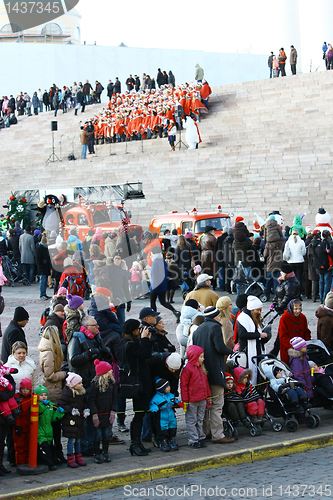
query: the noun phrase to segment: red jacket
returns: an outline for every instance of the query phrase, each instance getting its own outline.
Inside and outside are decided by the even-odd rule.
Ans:
[[[180,381],[181,395],[182,401],[191,403],[192,402],[197,402],[202,401],[210,397],[211,395],[210,387],[208,381],[207,376],[203,371],[198,361],[199,355],[205,351],[200,346],[192,345],[187,348],[188,362],[183,369],[181,373]]]
[[[311,340],[311,333],[308,327],[307,320],[306,316],[302,313],[297,317],[285,310],[280,319],[278,330],[280,341],[280,356],[281,360],[289,366],[289,357],[288,350],[293,348],[290,343],[290,339],[294,337],[300,337],[306,340]]]

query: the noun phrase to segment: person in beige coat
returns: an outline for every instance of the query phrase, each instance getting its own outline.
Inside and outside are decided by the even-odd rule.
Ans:
[[[55,326],[49,326],[44,329],[38,348],[40,352],[40,367],[43,374],[43,385],[48,389],[49,399],[55,406],[62,393],[63,380],[65,379],[67,375],[66,371],[62,370],[63,360],[63,353],[60,341],[58,330]],[[54,446],[53,449],[58,463],[67,463],[62,451],[61,438],[61,421],[58,420],[52,423],[53,429]]]
[[[206,308],[210,306],[215,306],[217,301],[219,297],[214,291],[210,289],[212,276],[205,273],[203,273],[198,276],[197,280],[197,284],[194,290],[188,293],[184,301],[183,305],[190,299],[195,299],[198,303]]]

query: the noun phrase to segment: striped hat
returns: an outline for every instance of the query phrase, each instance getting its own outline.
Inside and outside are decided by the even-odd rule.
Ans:
[[[303,347],[307,347],[307,342],[301,337],[293,337],[290,341],[290,343],[294,349],[300,351]]]
[[[204,310],[203,315],[206,318],[214,318],[220,314],[220,310],[213,306],[210,306]]]

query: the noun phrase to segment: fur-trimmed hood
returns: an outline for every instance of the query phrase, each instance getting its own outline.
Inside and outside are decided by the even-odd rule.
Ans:
[[[82,319],[84,315],[84,311],[83,311],[79,309],[73,309],[68,306],[70,305],[66,305],[64,308],[65,316],[67,321],[69,321],[73,319],[82,320]]]
[[[236,367],[234,370],[235,382],[240,385],[244,385],[244,379],[247,375],[248,376],[248,380],[251,380],[253,375],[253,373],[251,369],[244,369],[241,367]]]
[[[317,318],[321,318],[326,316],[333,317],[333,311],[323,305],[321,305],[317,310],[315,313],[315,314]]]
[[[301,356],[301,352],[292,348],[291,348],[289,349],[288,350],[288,355],[291,357],[296,358],[300,358]]]
[[[103,260],[95,259],[97,260],[93,260],[94,269],[95,268],[100,268],[106,266],[106,264],[105,260]]]

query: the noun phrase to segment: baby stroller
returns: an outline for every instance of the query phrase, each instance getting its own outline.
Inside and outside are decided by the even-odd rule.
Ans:
[[[333,363],[333,360],[329,352],[324,343],[320,340],[316,339],[317,340],[311,340],[307,341],[307,352],[309,359],[315,363],[319,366],[327,365]]]
[[[295,413],[287,394],[281,395],[274,391],[268,382],[273,376],[273,368],[278,366],[289,378],[293,375],[289,367],[283,362],[279,360],[272,354],[263,354],[265,355],[256,356],[256,361],[253,357],[253,361],[257,363],[257,367],[260,374],[267,382],[265,390],[265,402],[269,413],[276,418],[283,417],[287,431],[294,432],[298,429],[299,424],[295,417]],[[318,427],[320,423],[320,419],[318,415],[311,413],[310,408],[305,411],[305,422],[308,428],[313,428]],[[278,423],[281,427],[278,429],[274,429],[272,424],[273,430],[280,430],[282,427],[281,423],[275,422],[275,427]]]
[[[231,292],[239,294],[244,293],[248,295],[252,295],[257,297],[263,302],[267,302],[267,297],[265,291],[265,285],[260,281],[260,277],[256,278],[248,278],[243,265],[241,261],[239,261],[238,265],[237,265],[233,279],[231,282]]]
[[[31,284],[24,274],[22,274],[20,270],[20,266],[13,258],[11,259],[8,255],[2,256],[2,261],[3,271],[8,281],[8,286],[15,286],[16,281],[25,285],[30,286]]]
[[[307,341],[307,352],[310,361],[313,361],[316,365],[325,369],[325,373],[319,376],[319,380],[315,375],[314,394],[314,400],[311,401],[313,406],[319,407],[323,407],[327,409],[333,409],[333,360],[325,344],[319,339]]]
[[[187,294],[195,288],[195,280],[191,279],[187,272],[185,272],[184,275],[184,279],[183,279],[180,277],[179,276],[180,288],[182,293],[182,297],[185,301]]]

